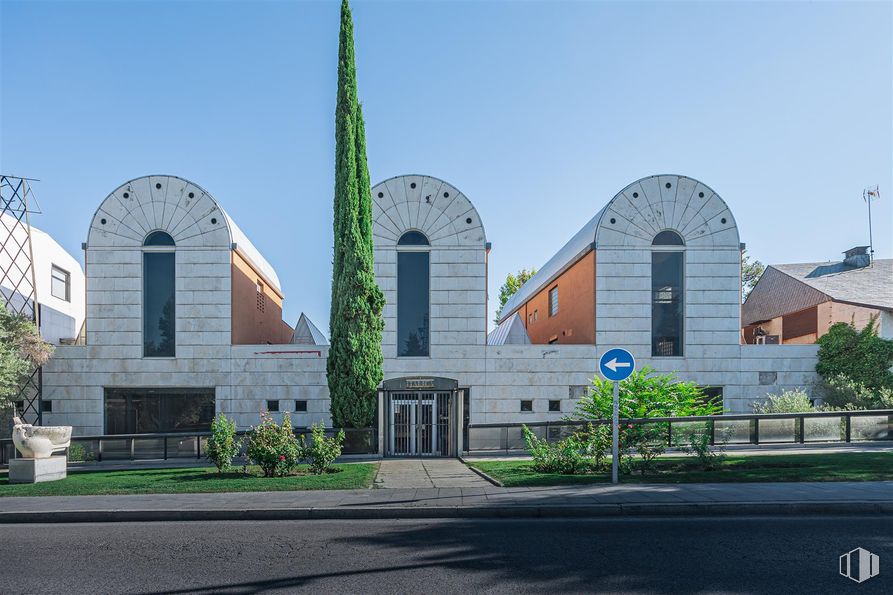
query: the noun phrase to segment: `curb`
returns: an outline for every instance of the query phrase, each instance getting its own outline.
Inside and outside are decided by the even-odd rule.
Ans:
[[[623,504],[599,504],[584,506],[507,506],[485,507],[465,506],[443,507],[347,507],[229,510],[223,509],[188,510],[180,509],[158,510],[88,510],[0,512],[0,524],[19,524],[135,522],[236,521],[330,520],[461,519],[597,518],[602,517],[667,516],[707,516],[802,515],[825,514],[843,515],[864,514],[893,514],[893,501],[879,502],[859,502],[725,503]]]
[[[489,482],[495,486],[500,488],[505,487],[502,482],[492,477],[488,474],[477,468],[468,463],[464,458],[458,456],[458,460],[463,463],[466,467],[479,476]]]

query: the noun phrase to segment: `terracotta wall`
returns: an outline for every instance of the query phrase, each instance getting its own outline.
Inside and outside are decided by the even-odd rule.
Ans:
[[[595,305],[596,301],[595,288],[595,251],[590,251],[552,282],[526,302],[518,311],[525,324],[532,343],[537,344],[546,344],[554,340],[559,344],[595,344]],[[558,312],[555,316],[549,317],[549,290],[558,286]]]
[[[828,301],[818,306],[818,330],[819,336],[825,334],[832,324],[839,322],[849,323],[853,322],[856,328],[861,330],[869,321],[872,316],[879,315],[880,311],[876,309],[853,305],[838,302]]]
[[[293,329],[282,320],[282,307],[283,297],[274,290],[254,269],[248,262],[233,250],[232,255],[232,344],[282,344],[291,342]],[[263,285],[262,297],[257,290],[258,282]]]

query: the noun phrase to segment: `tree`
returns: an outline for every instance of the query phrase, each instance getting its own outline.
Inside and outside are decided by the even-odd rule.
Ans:
[[[819,349],[816,370],[826,383],[842,377],[873,391],[883,388],[893,389],[893,373],[889,370],[893,362],[893,341],[881,338],[877,334],[877,315],[874,315],[863,329],[857,330],[853,323],[836,323],[829,328],[828,332],[818,339]]]
[[[377,400],[377,388],[383,377],[381,344],[384,298],[375,281],[373,259],[371,191],[366,154],[365,132],[361,106],[358,100],[351,10],[347,0],[343,0],[341,8],[341,26],[339,40],[338,87],[335,119],[336,143],[334,210],[334,240],[332,297],[330,313],[330,331],[331,343],[327,360],[327,378],[330,394],[332,419],[336,426],[367,427],[373,422]]]
[[[517,274],[509,273],[506,278],[499,291],[499,305],[494,322],[498,324],[503,309],[508,300],[518,291],[518,289],[534,275],[537,273],[535,268],[529,271],[526,269],[519,270]]]
[[[43,341],[34,323],[25,316],[10,312],[0,301],[0,409],[6,409],[13,406],[25,379],[38,367],[47,362],[53,351],[53,346]]]
[[[764,272],[765,266],[758,260],[752,260],[746,253],[746,249],[741,251],[742,289],[742,303],[746,300],[749,294],[755,286]]]

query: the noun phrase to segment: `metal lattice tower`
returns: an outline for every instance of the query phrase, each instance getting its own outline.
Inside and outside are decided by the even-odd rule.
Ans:
[[[0,175],[0,299],[7,310],[29,317],[39,328],[40,310],[37,298],[36,280],[29,215],[40,211],[29,210],[29,202],[37,203],[29,182],[37,180],[13,176]],[[39,425],[42,420],[42,370],[39,366],[25,378],[16,396],[17,408],[25,421]]]

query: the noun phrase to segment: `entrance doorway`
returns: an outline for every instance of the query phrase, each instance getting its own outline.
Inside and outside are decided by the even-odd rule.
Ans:
[[[436,378],[403,378],[385,381],[384,399],[385,409],[384,423],[386,455],[391,456],[422,457],[454,456],[458,455],[457,432],[458,391],[454,380]]]

